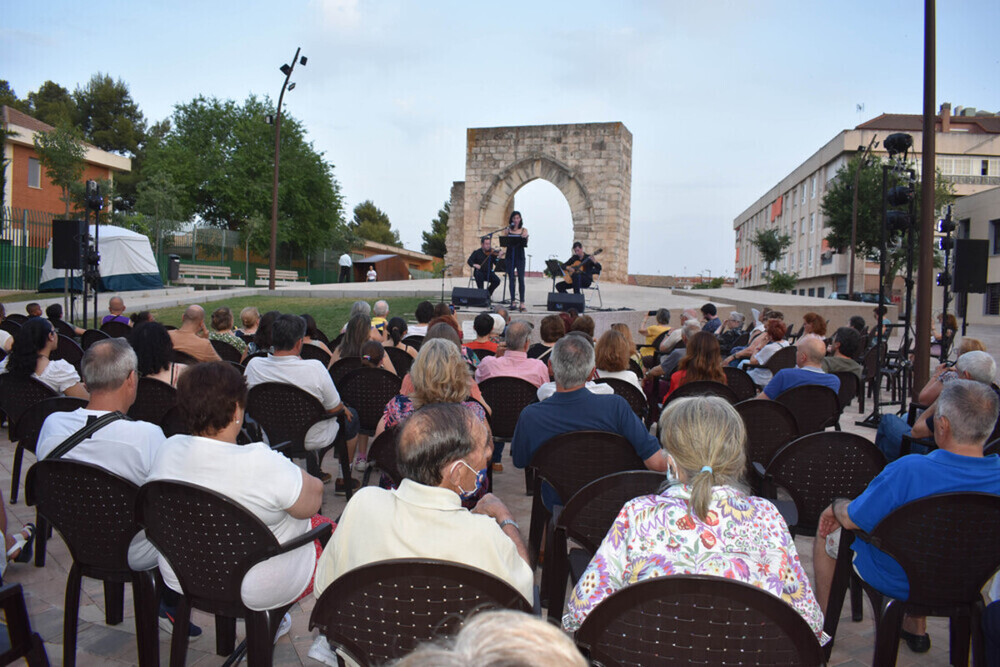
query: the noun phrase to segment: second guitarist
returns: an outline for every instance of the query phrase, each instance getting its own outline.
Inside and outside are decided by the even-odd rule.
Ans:
[[[556,287],[557,292],[565,293],[571,286],[575,294],[579,294],[581,289],[589,287],[592,283],[594,274],[600,273],[602,266],[594,260],[593,256],[585,253],[582,244],[578,241],[572,245],[573,255],[563,265],[568,280],[557,282]]]

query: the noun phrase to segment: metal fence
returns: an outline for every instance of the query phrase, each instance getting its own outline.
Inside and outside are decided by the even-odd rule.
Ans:
[[[162,279],[166,282],[169,255],[178,255],[185,264],[229,266],[234,277],[239,276],[252,286],[256,283],[256,268],[269,269],[269,258],[251,251],[239,232],[211,227],[196,227],[180,232],[173,231],[182,225],[171,221],[159,223],[146,218],[122,216],[115,219],[114,224],[150,237],[151,246]],[[0,289],[36,290],[52,233],[52,220],[63,217],[40,211],[3,207],[0,231]],[[313,284],[338,282],[339,258],[342,251],[329,249],[299,253],[287,244],[280,244],[277,253],[277,269],[293,270]]]

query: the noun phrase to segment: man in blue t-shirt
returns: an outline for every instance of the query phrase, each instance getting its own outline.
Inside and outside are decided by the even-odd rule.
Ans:
[[[623,397],[615,395],[597,395],[585,388],[585,384],[593,376],[595,368],[594,348],[584,336],[569,334],[556,343],[550,355],[550,361],[556,384],[556,393],[544,401],[527,406],[520,414],[511,443],[514,465],[520,469],[529,465],[535,452],[550,438],[572,431],[594,430],[618,433],[627,438],[648,469],[664,473],[667,468],[667,460],[657,439],[651,435]],[[542,499],[548,509],[563,502],[551,487],[544,485],[542,492]]]
[[[912,454],[890,463],[856,500],[838,498],[821,515],[814,548],[815,587],[818,603],[825,609],[829,596],[841,527],[870,533],[883,518],[902,505],[930,495],[957,492],[978,492],[1000,495],[1000,455],[983,456],[983,447],[993,428],[1000,410],[1000,400],[989,386],[971,380],[954,380],[945,386],[938,400],[934,423],[934,436],[939,448],[926,455]],[[865,581],[884,594],[905,601],[909,594],[909,583],[901,566],[891,557],[870,544],[857,540],[853,544],[855,569]],[[924,617],[905,616],[901,635],[912,651],[925,652],[931,647]]]
[[[825,373],[822,368],[822,363],[825,356],[826,347],[822,340],[817,337],[810,337],[799,341],[796,345],[796,357],[797,367],[778,371],[757,397],[774,400],[783,392],[799,386],[812,384],[825,386],[831,388],[834,392],[838,392],[840,387],[840,380],[836,375]]]

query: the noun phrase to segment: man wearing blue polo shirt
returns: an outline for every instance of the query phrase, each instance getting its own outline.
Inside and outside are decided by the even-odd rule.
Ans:
[[[667,468],[667,460],[657,439],[650,434],[625,400],[617,395],[597,395],[585,388],[586,382],[594,375],[595,357],[593,345],[583,336],[568,334],[556,343],[550,355],[550,361],[556,384],[556,393],[542,402],[527,406],[519,416],[511,444],[514,465],[519,468],[527,467],[538,448],[552,437],[573,431],[594,430],[618,433],[627,438],[648,469],[664,473]],[[548,508],[565,502],[546,484],[542,490],[542,500]]]
[[[778,371],[756,398],[767,398],[774,400],[783,392],[799,386],[812,384],[830,387],[834,392],[839,392],[840,380],[836,375],[825,373],[822,367],[822,363],[825,356],[826,346],[820,338],[809,337],[799,341],[796,345],[796,368],[789,368]]]
[[[939,448],[926,455],[910,454],[890,463],[856,500],[839,498],[821,514],[814,549],[815,587],[818,603],[825,609],[829,596],[841,527],[853,530],[859,528],[870,533],[885,516],[904,504],[930,495],[957,492],[976,492],[1000,495],[1000,455],[983,456],[983,447],[993,428],[1000,410],[1000,400],[989,386],[971,380],[954,380],[945,386],[938,400],[934,424],[934,436]],[[870,544],[857,540],[853,544],[855,570],[864,580],[882,593],[896,599],[907,600],[909,592],[909,583],[901,566],[891,557]],[[926,652],[931,647],[924,617],[905,616],[901,635],[913,652]]]

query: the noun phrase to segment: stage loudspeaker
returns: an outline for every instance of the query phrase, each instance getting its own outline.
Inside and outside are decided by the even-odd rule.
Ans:
[[[455,287],[452,292],[451,298],[451,302],[453,306],[476,307],[490,307],[489,293],[486,289],[482,289]]]
[[[83,266],[83,255],[84,241],[88,232],[88,226],[84,220],[53,220],[52,227],[52,260],[53,268],[63,270],[81,270]]]
[[[548,294],[547,307],[547,311],[568,311],[573,308],[579,314],[583,314],[585,307],[585,298],[583,294],[563,293],[553,292]]]
[[[985,240],[969,239],[955,239],[955,258],[954,279],[952,289],[955,293],[986,293],[989,242]]]

